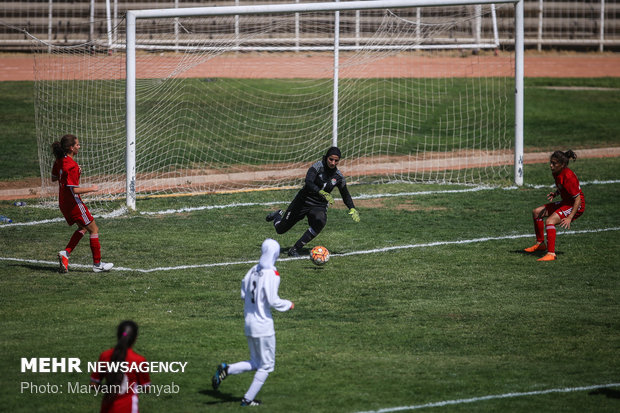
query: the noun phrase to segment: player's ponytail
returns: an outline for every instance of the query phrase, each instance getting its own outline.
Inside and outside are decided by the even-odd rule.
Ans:
[[[577,158],[577,156],[573,151],[569,149],[568,151],[564,152],[564,154],[567,159],[571,159],[576,160]]]
[[[116,362],[119,363],[125,361],[127,355],[127,351],[131,348],[137,339],[138,327],[135,322],[128,320],[120,323],[117,329],[117,343],[113,351],[110,361],[112,363]],[[120,372],[113,373],[107,373],[105,379],[107,384],[111,386],[110,389],[118,389],[123,379],[124,373]],[[114,396],[115,392],[105,394],[107,396]]]
[[[69,134],[65,135],[58,141],[53,142],[51,146],[53,154],[55,155],[56,159],[62,159],[70,151],[70,147],[74,145],[77,138],[76,136]]]
[[[577,155],[570,149],[565,152],[561,151],[556,151],[551,155],[550,159],[555,159],[561,164],[564,166],[568,165],[570,159],[577,160]]]

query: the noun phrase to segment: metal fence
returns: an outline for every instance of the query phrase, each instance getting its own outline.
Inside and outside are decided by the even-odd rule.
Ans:
[[[117,26],[121,28],[126,10],[161,8],[219,6],[265,4],[265,1],[244,1],[240,0],[205,2],[177,0],[129,1],[110,0],[86,1],[31,0],[27,1],[0,1],[0,36],[0,51],[27,51],[32,46],[28,34],[54,45],[72,45],[84,43],[96,39],[105,39]],[[525,0],[525,48],[542,50],[547,49],[608,50],[615,51],[620,50],[620,2],[607,0],[584,0],[568,1],[546,0]],[[491,38],[495,28],[501,44],[513,44],[514,8],[499,9],[494,23],[486,22],[482,28],[482,35]],[[356,27],[355,36],[362,39],[373,34],[381,19],[376,13],[366,14],[357,13],[350,16],[351,27]],[[426,14],[438,12],[437,8],[425,8],[421,12]],[[294,0],[273,0],[269,3],[289,3]],[[295,2],[315,2],[304,0],[296,0]],[[420,15],[420,10],[410,12]]]

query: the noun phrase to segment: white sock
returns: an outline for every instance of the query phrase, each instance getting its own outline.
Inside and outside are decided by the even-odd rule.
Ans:
[[[233,375],[243,373],[252,370],[252,366],[250,362],[248,361],[241,361],[236,363],[229,365],[228,369],[228,373],[229,375]]]
[[[252,383],[250,387],[244,397],[248,400],[254,400],[267,378],[269,374],[267,371],[258,370],[255,375]]]

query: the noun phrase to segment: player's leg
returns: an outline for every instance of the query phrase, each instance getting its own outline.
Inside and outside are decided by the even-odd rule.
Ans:
[[[110,263],[106,263],[101,261],[101,247],[99,239],[99,230],[96,222],[93,220],[86,225],[85,224],[85,229],[89,232],[90,238],[90,246],[93,259],[93,271],[96,272],[109,271],[113,268],[114,264]]]
[[[226,363],[220,363],[217,367],[212,379],[212,386],[214,390],[218,389],[224,379],[229,375],[234,375],[255,370],[258,368],[260,358],[259,347],[259,343],[257,338],[247,337],[248,346],[250,353],[250,360],[237,362],[229,365]]]
[[[555,249],[556,235],[556,225],[560,223],[562,215],[560,209],[549,216],[546,221],[545,228],[547,235],[547,254],[537,261],[552,261],[556,259]]]
[[[533,209],[532,214],[533,219],[536,238],[536,243],[530,247],[524,249],[524,251],[529,252],[543,251],[546,249],[544,233],[544,220],[548,215],[548,211],[545,204]]]
[[[289,255],[294,256],[299,256],[299,252],[304,246],[318,235],[326,225],[327,219],[327,210],[323,207],[317,207],[310,210],[307,215],[309,227],[289,251]]]
[[[86,232],[86,228],[79,228],[78,226],[78,228],[73,234],[69,241],[69,242],[65,248],[67,255],[70,255],[71,253],[75,248],[83,237]]]
[[[278,234],[284,234],[305,216],[306,211],[304,207],[303,198],[302,200],[300,196],[296,196],[294,200],[290,204],[287,209],[283,214],[277,213],[273,220],[273,224],[275,229]]]
[[[67,273],[68,269],[69,257],[71,253],[75,248],[83,237],[87,230],[83,226],[81,229],[78,225],[78,228],[72,235],[69,241],[64,250],[59,251],[58,255],[59,263],[59,272],[63,273]]]
[[[256,346],[252,355],[252,361],[256,368],[256,372],[252,382],[241,403],[242,406],[253,406],[261,404],[260,400],[256,400],[256,396],[264,384],[270,372],[274,371],[275,365],[275,348],[276,346],[275,335],[271,336],[257,338],[255,342]]]
[[[552,261],[556,259],[555,249],[556,237],[556,227],[561,221],[572,213],[572,205],[560,205],[556,207],[554,212],[550,214],[549,218],[547,218],[545,227],[547,234],[548,253],[543,257],[537,261]],[[573,221],[582,215],[583,211],[579,210],[573,217]]]

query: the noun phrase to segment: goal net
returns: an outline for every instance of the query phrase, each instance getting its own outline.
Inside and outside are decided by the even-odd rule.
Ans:
[[[82,149],[77,159],[82,167],[82,182],[97,184],[103,190],[87,200],[92,207],[108,208],[134,191],[135,197],[300,186],[309,164],[319,159],[332,144],[339,146],[344,156],[340,166],[350,183],[378,182],[507,183],[513,176],[515,123],[514,114],[515,64],[513,47],[497,43],[497,31],[510,38],[513,27],[496,27],[494,16],[513,4],[495,6],[483,5],[384,9],[242,14],[223,15],[136,19],[135,58],[135,113],[127,118],[127,85],[126,20],[115,25],[99,22],[106,29],[89,43],[71,46],[39,45],[35,60],[36,122],[43,186],[51,196],[57,191],[48,179],[53,161],[50,143],[68,132],[79,137]],[[132,156],[127,145],[135,148],[135,174],[128,180],[127,159]],[[126,138],[135,123],[135,135]]]

